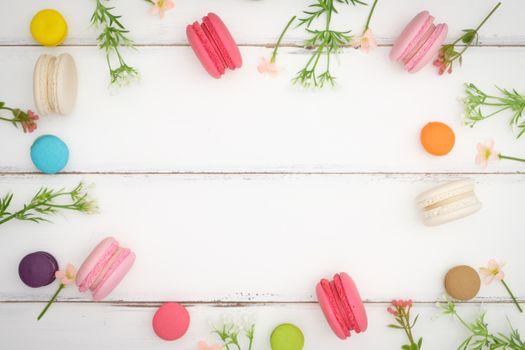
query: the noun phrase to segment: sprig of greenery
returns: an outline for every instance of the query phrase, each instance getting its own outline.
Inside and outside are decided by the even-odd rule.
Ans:
[[[456,318],[465,328],[469,330],[470,334],[457,348],[459,350],[482,350],[486,349],[493,350],[525,350],[525,342],[522,341],[518,330],[513,328],[509,321],[511,331],[508,336],[502,333],[492,334],[489,330],[488,325],[485,321],[485,313],[481,313],[477,319],[472,323],[468,323],[458,314],[455,303],[451,300],[447,298],[445,303],[438,303],[438,306],[444,315],[450,315]]]
[[[102,32],[97,39],[99,48],[105,51],[107,64],[109,69],[111,81],[111,85],[123,86],[139,79],[139,74],[138,70],[126,64],[119,49],[122,48],[134,48],[134,44],[132,40],[127,37],[128,31],[120,21],[121,16],[118,16],[111,13],[114,7],[105,7],[102,0],[96,0],[96,5],[95,10],[91,18],[91,24],[98,28],[102,28]],[[115,68],[112,62],[116,56],[117,64]]]
[[[339,53],[344,46],[349,44],[351,40],[350,31],[338,31],[331,29],[331,25],[332,15],[339,13],[334,5],[334,1],[340,4],[365,5],[367,4],[359,0],[316,0],[315,3],[309,5],[307,10],[303,11],[303,17],[298,19],[298,23],[296,27],[304,27],[307,32],[311,34],[311,38],[305,41],[304,46],[309,49],[313,49],[312,55],[306,64],[304,68],[300,70],[292,80],[294,84],[298,83],[305,87],[317,87],[321,88],[328,84],[335,85],[335,78],[330,72],[332,55]],[[312,25],[322,17],[325,17],[325,27],[322,29],[313,29]],[[320,67],[322,55],[326,56],[324,60],[325,66],[324,71]],[[284,33],[288,28],[286,27]]]
[[[22,209],[13,212],[8,210],[11,204],[14,195],[10,192],[0,199],[0,225],[5,223],[12,219],[24,221],[31,221],[37,223],[44,221],[49,222],[46,216],[54,215],[60,210],[72,210],[87,213],[95,213],[98,209],[96,202],[90,199],[83,183],[81,182],[72,190],[68,191],[64,189],[56,190],[43,187],[36,193],[28,204],[24,204]]]
[[[242,350],[241,344],[239,340],[239,335],[243,329],[244,330],[243,335],[247,338],[248,342],[248,350],[252,350],[254,337],[255,333],[255,324],[253,323],[249,324],[247,327],[243,328],[231,322],[227,322],[219,327],[215,327],[212,333],[218,335],[222,342],[222,347],[228,350],[232,350],[232,346],[233,347],[238,350]]]
[[[466,97],[463,101],[464,105],[465,124],[473,128],[477,123],[509,109],[513,114],[510,123],[516,134],[516,138],[521,137],[525,132],[525,118],[522,117],[525,110],[525,95],[518,93],[515,89],[509,90],[496,87],[500,92],[502,96],[493,96],[487,94],[471,83],[466,83],[465,88]],[[490,113],[486,112],[486,108],[492,110]]]
[[[446,71],[451,74],[454,61],[458,61],[461,66],[462,62],[462,56],[465,52],[473,43],[477,44],[479,36],[478,33],[481,28],[501,5],[500,1],[489,13],[475,29],[467,29],[463,30],[463,35],[450,44],[446,44],[441,47],[438,58],[434,61],[434,65],[439,68],[439,74],[443,74]],[[456,49],[456,45],[461,42],[465,46],[460,50]]]

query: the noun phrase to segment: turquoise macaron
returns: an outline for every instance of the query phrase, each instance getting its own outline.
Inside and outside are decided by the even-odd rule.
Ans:
[[[69,150],[66,144],[59,138],[53,135],[43,135],[36,139],[31,147],[31,158],[33,163],[37,169],[44,173],[51,174],[57,173],[65,167],[69,159]]]

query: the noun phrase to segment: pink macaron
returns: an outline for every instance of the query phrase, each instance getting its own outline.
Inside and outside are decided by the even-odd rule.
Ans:
[[[155,313],[152,321],[152,325],[155,333],[163,340],[172,341],[180,338],[185,335],[189,327],[190,321],[190,317],[188,311],[183,305],[173,302],[169,302],[162,304]]]
[[[86,259],[78,271],[76,279],[76,283],[81,293],[90,290],[94,301],[100,301],[110,294],[114,289],[122,280],[130,270],[135,260],[135,254],[128,249],[120,247],[118,242],[112,237],[108,237],[101,242],[97,246]]]
[[[398,61],[403,63],[406,70],[411,73],[419,71],[422,68],[434,58],[443,44],[446,38],[448,32],[448,28],[447,24],[440,24],[436,25],[433,23],[434,17],[430,15],[428,11],[422,11],[412,19],[395,42],[390,53],[390,59],[394,61]]]
[[[242,66],[242,58],[238,47],[235,41],[226,26],[220,18],[220,17],[213,13],[209,13],[208,15],[203,17],[201,25],[195,21],[192,25],[188,25],[186,31],[188,40],[194,52],[207,72],[215,78],[220,78],[225,72],[227,68],[233,70]]]
[[[351,336],[350,331],[358,333],[366,331],[368,323],[367,318],[367,314],[356,286],[351,277],[345,273],[335,274],[332,281],[323,278],[317,285],[316,292],[319,303],[326,318],[333,332],[341,339],[345,339]]]

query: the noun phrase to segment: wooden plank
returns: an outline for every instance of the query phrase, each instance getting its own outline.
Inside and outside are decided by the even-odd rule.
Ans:
[[[366,306],[369,319],[369,328],[366,333],[355,335],[346,341],[341,341],[332,334],[316,304],[291,304],[226,308],[205,305],[189,306],[191,322],[189,331],[183,338],[175,342],[164,342],[155,336],[150,325],[156,306],[146,307],[135,307],[99,304],[56,304],[39,323],[35,319],[43,304],[37,303],[0,305],[0,338],[0,344],[7,348],[30,348],[37,344],[43,350],[69,347],[81,350],[97,348],[112,349],[122,348],[131,349],[165,349],[170,348],[197,349],[197,341],[204,340],[211,343],[217,339],[211,334],[210,323],[220,323],[224,315],[238,321],[246,317],[253,318],[256,323],[256,332],[254,349],[269,349],[269,337],[274,327],[281,323],[290,322],[300,326],[305,336],[305,350],[324,349],[377,349],[398,348],[407,340],[401,332],[385,327],[393,319],[386,311],[387,304],[370,304]],[[455,349],[469,333],[456,321],[448,317],[437,317],[439,311],[434,305],[416,305],[413,312],[421,314],[418,323],[414,330],[414,335],[424,337],[424,349],[432,350]],[[502,331],[508,333],[507,317],[522,334],[525,328],[525,319],[514,310],[512,305],[478,305],[470,304],[457,307],[467,321],[473,321],[480,311],[488,309],[486,320],[493,332]]]
[[[508,280],[518,297],[525,298],[525,279],[519,277],[524,269],[521,202],[525,194],[525,178],[521,175],[476,175],[477,193],[484,206],[479,213],[463,220],[432,228],[424,227],[413,199],[420,193],[442,182],[457,178],[452,175],[272,175],[207,176],[167,175],[61,175],[56,176],[1,176],[0,193],[15,192],[14,207],[20,206],[40,186],[64,187],[82,181],[94,184],[93,194],[100,202],[101,213],[90,216],[65,212],[54,219],[55,224],[9,223],[0,227],[0,255],[2,259],[0,300],[45,300],[53,293],[54,286],[38,289],[24,288],[17,275],[17,264],[25,254],[40,250],[48,251],[56,256],[62,265],[71,262],[78,266],[100,239],[108,235],[115,235],[123,245],[133,248],[137,255],[136,266],[109,300],[157,301],[169,299],[211,301],[314,301],[314,287],[319,279],[344,270],[354,277],[366,300],[389,300],[394,297],[405,296],[422,301],[434,300],[443,294],[442,279],[447,270],[458,263],[481,267],[490,257],[505,261]],[[502,285],[492,285],[481,289],[480,297],[495,300],[508,297]],[[62,295],[69,300],[89,300],[89,295],[81,295],[72,288]]]
[[[525,48],[474,48],[467,53],[464,65],[450,76],[439,77],[432,66],[412,76],[387,59],[388,49],[383,48],[368,56],[348,49],[340,58],[341,64],[334,71],[340,83],[334,90],[313,92],[292,86],[289,81],[309,57],[304,50],[290,48],[282,51],[279,62],[286,69],[280,78],[273,80],[255,72],[260,57],[270,55],[271,49],[251,47],[242,49],[246,67],[217,81],[206,75],[188,47],[143,48],[130,58],[143,73],[143,83],[112,94],[106,89],[107,71],[101,53],[93,47],[58,48],[53,53],[68,51],[76,57],[80,77],[79,96],[76,111],[68,117],[52,116],[43,118],[36,133],[27,135],[7,124],[0,125],[0,141],[13,147],[0,147],[0,172],[35,172],[29,156],[30,145],[39,134],[56,134],[70,146],[70,162],[65,170],[72,172],[157,172],[478,172],[483,170],[474,163],[477,142],[495,137],[498,150],[510,155],[525,156],[523,145],[525,138],[515,141],[506,117],[496,117],[471,129],[462,125],[462,108],[457,99],[463,95],[463,82],[474,82],[484,90],[495,91],[494,85],[525,91],[525,70],[520,69],[525,61]],[[0,48],[0,74],[8,83],[0,87],[2,98],[11,105],[33,107],[32,80],[34,62],[44,50],[33,48]],[[447,122],[457,133],[456,147],[450,155],[438,159],[427,155],[419,144],[418,135],[422,125],[435,120]],[[492,172],[523,172],[525,164],[507,161],[490,165]]]
[[[115,1],[108,3],[116,8],[114,13],[122,15],[122,21],[131,32],[131,38],[141,45],[160,44],[164,45],[186,44],[185,27],[210,11],[216,12],[222,16],[239,43],[246,44],[262,44],[275,43],[283,27],[293,15],[299,14],[312,0],[286,0],[246,1],[226,0],[222,1],[208,0],[177,2],[176,9],[169,13],[163,21],[148,14],[149,5],[142,1],[136,1],[132,3]],[[391,44],[409,20],[421,10],[429,10],[436,18],[438,22],[447,22],[450,28],[449,42],[460,35],[463,29],[474,28],[497,2],[493,1],[481,3],[476,0],[464,0],[460,2],[449,0],[436,0],[421,2],[408,0],[380,1],[371,25],[381,44]],[[31,45],[35,43],[30,36],[28,28],[32,16],[41,8],[55,8],[63,13],[69,24],[69,36],[65,44],[94,44],[98,32],[89,26],[89,21],[94,8],[94,1],[76,1],[74,6],[59,0],[49,0],[44,4],[30,0],[18,0],[15,8],[12,3],[4,1],[0,3],[0,13],[6,14],[0,24],[0,45]],[[496,14],[483,28],[480,34],[480,45],[521,45],[525,43],[525,24],[521,17],[525,11],[525,3],[520,0],[506,0]],[[360,33],[369,11],[368,7],[349,8],[341,7],[341,14],[333,19],[336,28]],[[296,29],[285,38],[285,43],[301,44],[305,38],[305,31]]]

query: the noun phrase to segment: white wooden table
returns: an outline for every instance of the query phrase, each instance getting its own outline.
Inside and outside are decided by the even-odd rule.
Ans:
[[[196,349],[197,340],[214,340],[207,321],[218,321],[222,315],[256,317],[256,349],[269,349],[269,333],[279,322],[293,322],[304,330],[307,349],[398,349],[404,340],[401,333],[385,327],[391,320],[385,309],[393,298],[412,298],[421,317],[415,333],[424,337],[425,349],[454,349],[467,333],[450,318],[436,318],[435,302],[443,295],[442,279],[448,268],[460,263],[480,267],[491,257],[505,261],[508,280],[521,301],[525,299],[523,201],[525,197],[525,165],[509,162],[494,163],[485,172],[474,164],[476,142],[495,137],[499,151],[524,157],[525,139],[514,140],[502,116],[471,129],[462,126],[460,102],[465,81],[492,92],[494,85],[525,91],[525,3],[520,0],[507,0],[481,31],[479,46],[466,52],[464,66],[441,78],[431,66],[412,76],[388,60],[390,45],[409,19],[423,8],[450,26],[449,41],[457,37],[462,29],[474,27],[496,2],[472,0],[380,1],[371,25],[382,47],[368,55],[348,48],[334,71],[340,83],[336,88],[313,93],[291,86],[289,80],[309,56],[299,45],[305,37],[303,30],[290,32],[278,60],[284,71],[276,80],[262,76],[255,70],[260,56],[268,57],[283,25],[310,2],[306,0],[180,0],[163,21],[148,14],[148,5],[140,1],[113,1],[139,50],[125,53],[130,63],[140,69],[143,82],[110,95],[107,87],[108,77],[103,55],[95,46],[96,31],[88,26],[94,1],[20,0],[0,3],[0,98],[11,105],[33,107],[32,78],[34,64],[39,54],[69,52],[76,58],[80,81],[76,112],[66,117],[44,117],[35,133],[26,135],[8,125],[0,125],[0,195],[13,190],[19,205],[42,185],[57,187],[73,185],[82,180],[96,185],[92,193],[100,202],[101,214],[89,216],[69,212],[54,218],[54,224],[11,222],[0,227],[0,349],[94,349]],[[50,251],[63,264],[71,262],[77,265],[100,239],[111,234],[136,252],[138,261],[126,279],[105,302],[96,303],[69,287],[40,323],[35,318],[57,285],[32,290],[24,286],[17,276],[17,264],[23,255],[36,250]],[[314,288],[318,279],[344,270],[353,276],[366,302],[370,330],[343,343],[332,334],[315,301]],[[210,11],[220,14],[240,44],[245,66],[217,81],[206,75],[185,42],[185,26]],[[474,178],[483,211],[464,220],[434,228],[423,227],[413,200],[421,191],[458,177]],[[506,316],[525,334],[525,316],[518,314],[500,284],[483,287],[476,301],[459,306],[468,319],[484,308],[493,329],[507,330]],[[50,133],[61,137],[69,145],[71,157],[65,172],[54,176],[39,175],[29,160],[29,147],[37,136]],[[187,304],[192,319],[188,334],[179,342],[167,343],[155,337],[149,323],[157,306],[168,299]],[[35,45],[27,29],[31,18],[40,8],[58,8],[69,22],[70,33],[64,45],[52,50]],[[451,155],[437,160],[425,154],[417,142],[421,126],[432,120],[444,121],[456,130],[457,144]],[[343,9],[335,22],[359,33],[369,9],[363,7]]]

